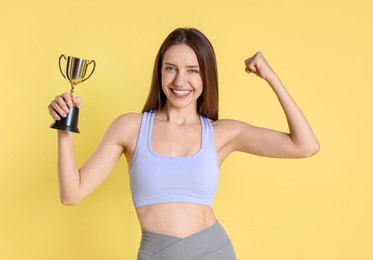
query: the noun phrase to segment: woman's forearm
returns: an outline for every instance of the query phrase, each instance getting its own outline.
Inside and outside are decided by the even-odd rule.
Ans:
[[[75,158],[74,147],[73,134],[68,132],[58,131],[58,172],[60,195],[60,199],[63,204],[76,204],[80,202],[81,198],[79,194],[80,180],[80,176],[79,171],[77,167]]]

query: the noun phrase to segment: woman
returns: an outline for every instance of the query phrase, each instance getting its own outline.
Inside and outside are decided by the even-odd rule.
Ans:
[[[238,151],[264,156],[293,158],[311,156],[319,150],[319,144],[305,117],[287,92],[279,78],[259,52],[245,61],[245,69],[247,73],[252,73],[267,81],[277,96],[286,116],[289,127],[289,134],[257,127],[235,120],[218,120],[218,94],[217,73],[214,50],[208,39],[198,30],[191,28],[177,28],[167,37],[161,46],[156,58],[150,92],[142,113],[125,114],[117,118],[108,129],[101,143],[96,151],[79,170],[76,164],[73,149],[73,134],[58,130],[58,167],[61,201],[65,204],[76,204],[93,191],[110,173],[121,155],[125,155],[128,162],[132,197],[142,231],[142,238],[138,256],[139,260],[156,259],[236,259],[233,247],[226,233],[215,217],[212,206],[218,183],[219,167],[230,153]],[[66,93],[55,98],[48,107],[49,112],[56,121],[65,116],[73,105],[81,106],[81,102],[79,97],[72,98]]]

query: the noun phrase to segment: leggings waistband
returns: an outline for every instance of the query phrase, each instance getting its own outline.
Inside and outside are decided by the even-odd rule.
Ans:
[[[205,260],[235,260],[236,258],[233,247],[229,238],[220,223],[216,222],[215,224],[203,230],[185,238],[181,238],[155,233],[142,230],[142,237],[138,256],[138,260],[192,260],[196,259]]]

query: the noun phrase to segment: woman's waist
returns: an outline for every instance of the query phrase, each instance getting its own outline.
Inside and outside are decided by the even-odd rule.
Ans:
[[[165,203],[163,204],[157,204],[141,207],[136,209],[138,218],[141,228],[145,231],[166,235],[183,238],[198,232],[213,225],[216,221],[212,208],[209,206],[190,203]]]

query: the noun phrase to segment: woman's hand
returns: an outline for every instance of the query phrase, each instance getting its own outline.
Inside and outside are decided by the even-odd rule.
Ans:
[[[56,120],[60,120],[62,116],[63,117],[66,117],[68,112],[71,107],[75,105],[80,108],[82,104],[80,97],[73,97],[72,99],[69,93],[63,93],[63,94],[56,96],[54,100],[52,100],[48,107],[48,110],[51,116]]]
[[[255,55],[245,60],[245,64],[246,66],[245,71],[248,73],[253,73],[263,79],[267,81],[277,76],[270,66],[261,52],[257,52]]]

